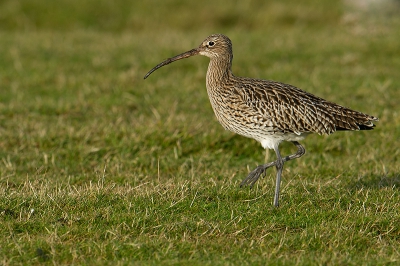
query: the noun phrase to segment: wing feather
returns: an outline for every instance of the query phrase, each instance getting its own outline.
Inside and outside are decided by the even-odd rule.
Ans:
[[[372,128],[374,126],[372,122],[379,120],[375,117],[361,113],[323,99],[287,84],[271,81],[242,78],[238,78],[240,82],[235,82],[230,101],[233,101],[234,108],[240,108],[242,115],[246,116],[246,119],[270,126],[274,127],[277,131],[288,132],[299,134],[309,132],[314,132],[320,134],[330,134],[338,130],[356,130]]]

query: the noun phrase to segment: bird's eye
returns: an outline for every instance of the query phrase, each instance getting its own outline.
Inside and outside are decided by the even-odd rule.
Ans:
[[[214,46],[215,43],[213,41],[209,41],[208,44],[209,48],[210,47]]]

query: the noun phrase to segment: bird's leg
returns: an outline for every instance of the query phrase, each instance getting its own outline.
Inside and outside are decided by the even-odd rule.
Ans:
[[[292,141],[293,144],[297,146],[298,150],[295,154],[287,156],[283,158],[281,156],[278,147],[275,148],[275,150],[277,157],[276,165],[277,171],[276,181],[276,185],[274,197],[274,206],[277,207],[279,206],[279,196],[280,190],[281,176],[283,169],[284,162],[297,158],[298,158],[305,154],[305,150],[303,146],[299,143],[296,141]]]
[[[274,148],[277,158],[276,162],[275,160],[275,164],[277,171],[276,180],[276,184],[274,198],[274,206],[277,207],[279,206],[279,195],[280,191],[281,175],[283,170],[284,162],[284,161],[281,156],[280,153],[278,146]]]
[[[283,158],[284,162],[294,159],[298,158],[305,154],[305,149],[300,143],[296,141],[292,141],[292,142],[298,149],[296,153],[285,157]]]
[[[260,177],[264,172],[264,177],[266,173],[265,172],[268,168],[275,165],[276,163],[275,161],[262,165],[260,165],[255,169],[251,172],[249,174],[241,183],[240,186],[250,185],[250,188],[252,188],[255,183]]]
[[[251,188],[263,173],[265,174],[266,169],[275,165],[276,165],[276,161],[261,165],[260,165],[254,170],[241,182],[240,186],[250,185]],[[282,158],[283,163],[290,160],[298,158],[305,154],[305,150],[303,146],[301,144],[296,141],[292,141],[292,142],[298,149],[296,153]]]

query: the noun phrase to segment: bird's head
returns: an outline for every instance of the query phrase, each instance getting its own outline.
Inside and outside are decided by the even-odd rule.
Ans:
[[[200,55],[202,55],[206,56],[210,58],[216,58],[224,56],[228,56],[228,57],[232,55],[232,45],[231,41],[227,36],[220,34],[213,34],[205,39],[200,45],[197,49],[198,50]]]
[[[200,45],[200,46],[191,50],[168,59],[162,62],[149,71],[144,77],[145,80],[151,73],[160,68],[175,61],[190,57],[198,54],[209,57],[211,59],[223,58],[224,59],[230,61],[232,60],[232,45],[231,41],[227,36],[220,34],[213,34],[206,38]]]

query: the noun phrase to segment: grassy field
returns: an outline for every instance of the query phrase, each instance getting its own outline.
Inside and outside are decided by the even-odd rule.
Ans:
[[[0,1],[0,265],[74,264],[101,265],[389,265],[400,264],[400,78],[400,22],[398,2],[362,7],[336,1],[244,1],[226,6],[222,0],[198,1],[188,4],[178,0],[161,2],[72,0],[14,1]],[[280,208],[272,207],[275,173],[273,168],[251,189],[238,187],[241,180],[256,166],[264,162],[265,154],[259,143],[223,130],[214,117],[205,88],[205,76],[208,59],[201,56],[177,62],[161,69],[144,81],[144,74],[162,60],[195,47],[211,33],[224,33],[232,39],[235,56],[232,69],[236,75],[270,79],[289,83],[327,99],[380,118],[375,130],[366,132],[342,132],[327,136],[310,135],[303,143],[307,152],[303,158],[285,164]],[[282,155],[295,152],[292,144],[282,144]]]

